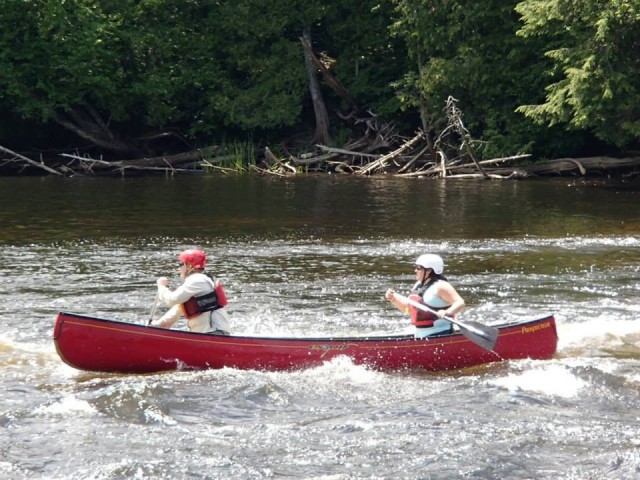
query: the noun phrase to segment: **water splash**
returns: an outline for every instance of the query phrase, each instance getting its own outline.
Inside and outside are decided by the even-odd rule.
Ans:
[[[50,416],[48,415],[69,416],[74,416],[78,414],[89,414],[91,415],[98,414],[97,410],[88,402],[80,399],[73,395],[68,395],[56,402],[49,405],[41,406],[35,409],[35,413],[39,415]]]
[[[519,392],[536,392],[553,397],[572,398],[577,396],[583,389],[587,387],[587,383],[569,371],[565,366],[554,364],[548,364],[544,366],[527,370],[521,373],[512,373],[503,378],[490,381],[489,383],[508,390],[511,394],[515,394]]]

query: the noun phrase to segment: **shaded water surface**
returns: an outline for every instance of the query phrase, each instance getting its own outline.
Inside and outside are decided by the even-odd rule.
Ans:
[[[640,304],[640,184],[633,182],[558,180],[507,182],[368,179],[322,176],[287,180],[251,176],[105,179],[0,178],[0,370],[0,478],[95,479],[148,478],[184,479],[271,478],[337,479],[636,479],[640,474]],[[558,355],[551,361],[513,361],[450,373],[376,372],[340,358],[318,368],[286,373],[232,370],[144,375],[111,375],[77,371],[60,362],[51,339],[54,316],[62,310],[142,323],[148,319],[158,275],[166,275],[177,285],[176,254],[187,246],[199,246],[210,252],[210,267],[226,283],[233,330],[244,335],[352,335],[411,331],[407,319],[383,300],[385,288],[408,289],[413,280],[412,262],[421,252],[436,252],[444,257],[448,276],[469,303],[462,319],[492,323],[556,313],[560,334]]]

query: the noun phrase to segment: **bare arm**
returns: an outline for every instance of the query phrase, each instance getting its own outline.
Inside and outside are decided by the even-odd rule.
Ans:
[[[436,293],[441,299],[450,304],[448,308],[438,311],[438,318],[448,317],[452,317],[463,310],[465,306],[464,300],[450,283],[446,282],[439,282]]]

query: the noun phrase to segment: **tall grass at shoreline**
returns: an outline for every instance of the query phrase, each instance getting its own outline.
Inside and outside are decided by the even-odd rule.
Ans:
[[[214,157],[205,160],[201,163],[205,171],[211,171],[219,169],[236,172],[244,172],[249,170],[252,165],[256,166],[256,147],[252,141],[248,140],[242,142],[234,141],[229,143],[223,142],[220,147],[220,149]]]

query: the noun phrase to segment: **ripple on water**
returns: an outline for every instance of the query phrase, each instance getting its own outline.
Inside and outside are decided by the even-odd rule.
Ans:
[[[65,210],[70,227],[31,208],[21,213],[34,220],[29,243],[7,223],[2,233],[9,241],[0,245],[0,274],[11,289],[0,290],[0,366],[4,372],[0,379],[0,475],[9,478],[111,479],[130,478],[436,478],[556,479],[634,478],[639,469],[637,431],[640,396],[638,303],[640,256],[638,231],[614,226],[638,220],[636,199],[622,206],[599,197],[579,220],[571,221],[572,202],[554,201],[555,190],[527,195],[532,183],[510,185],[519,195],[506,192],[502,183],[469,190],[448,182],[398,183],[386,197],[368,183],[349,183],[351,190],[362,194],[336,222],[332,195],[319,206],[292,196],[271,211],[268,202],[257,202],[241,212],[229,205],[209,218],[207,211],[186,212],[179,195],[162,206],[162,216],[135,210],[146,203],[106,198],[97,212]],[[231,370],[128,376],[78,372],[61,363],[50,340],[56,311],[68,310],[141,323],[148,319],[157,275],[167,275],[176,286],[175,255],[181,248],[198,244],[211,253],[210,269],[223,278],[229,296],[233,328],[239,333],[273,335],[343,335],[411,330],[406,317],[390,307],[383,297],[386,288],[408,289],[413,282],[412,261],[426,250],[444,255],[448,275],[468,302],[463,319],[493,323],[555,313],[558,319],[559,351],[554,360],[507,362],[454,372],[376,372],[339,357],[314,369],[287,373]],[[415,199],[438,192],[429,221],[416,222]],[[171,191],[170,181],[152,189],[154,200]],[[287,193],[304,191],[294,180]],[[304,205],[298,215],[288,210],[289,205]],[[574,201],[575,186],[564,192]],[[130,184],[122,181],[117,188],[126,191]],[[401,215],[397,207],[411,204]]]

